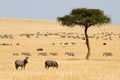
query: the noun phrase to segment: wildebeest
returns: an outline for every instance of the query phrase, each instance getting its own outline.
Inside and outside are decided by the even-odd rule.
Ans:
[[[28,62],[28,58],[30,57],[27,57],[23,60],[16,60],[15,63],[15,67],[17,71],[20,66],[22,70],[24,67],[24,70],[26,65]]]
[[[107,45],[107,43],[103,43],[103,45]]]
[[[55,61],[48,60],[46,61],[45,62],[45,68],[53,67],[54,69],[54,67],[58,68],[58,63]]]
[[[43,51],[43,48],[37,48],[39,49],[35,49],[38,51]]]

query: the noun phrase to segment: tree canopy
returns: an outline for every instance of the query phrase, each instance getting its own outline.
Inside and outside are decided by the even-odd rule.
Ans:
[[[102,10],[98,9],[94,9],[80,8],[76,8],[78,9],[73,9],[69,15],[66,15],[62,17],[58,17],[57,19],[60,23],[61,21],[61,23],[64,27],[65,25],[68,26],[72,27],[76,25],[88,27],[96,25],[101,25],[107,23],[111,22],[110,21],[110,18],[108,16],[104,15],[104,12]]]

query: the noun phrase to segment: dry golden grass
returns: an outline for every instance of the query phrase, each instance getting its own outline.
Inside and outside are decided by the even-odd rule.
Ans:
[[[69,28],[67,27],[63,27],[56,22],[57,21],[37,20],[33,20],[13,19],[6,19],[2,18],[4,19],[0,19],[0,80],[120,80],[120,50],[120,42],[119,44],[120,38],[120,25],[108,25],[100,27],[92,27],[88,30],[89,36],[91,36],[95,35],[95,37],[90,39],[91,53],[90,60],[85,60],[86,52],[87,54],[87,49],[85,44],[85,40],[83,40],[80,38],[85,36],[80,34],[84,34],[84,29],[80,27]],[[14,63],[15,59],[24,59],[25,56],[21,55],[21,52],[30,52],[31,54],[30,58],[25,70],[15,70]],[[53,68],[45,69],[44,64],[44,62],[49,59],[57,61],[59,65],[59,69]],[[37,51],[35,50],[39,48],[43,48],[43,51],[40,52],[46,52],[49,54],[46,56],[38,56],[38,53],[41,51]],[[75,56],[66,56],[64,52],[68,52],[71,51],[75,53]],[[109,57],[103,56],[104,51],[105,52],[110,52],[114,55],[112,56],[107,56]],[[56,52],[59,54],[56,56],[50,56],[49,52]],[[35,34],[29,38],[25,36],[20,36],[21,33],[21,35],[26,34]],[[19,53],[19,55],[18,56],[12,55],[14,53]],[[68,45],[64,45],[64,43],[68,43]],[[103,45],[103,43],[107,43],[107,45]],[[48,36],[43,35],[45,34],[49,34]],[[111,34],[109,35],[105,35],[109,33]],[[38,31],[39,33],[40,31],[39,36],[38,35]],[[52,35],[51,35],[48,33],[52,33]],[[14,37],[12,38],[12,40],[10,36]],[[5,35],[7,35],[7,39],[6,37]],[[79,35],[80,39],[78,39]],[[97,41],[97,37],[99,37],[98,39]],[[18,44],[19,42],[19,45],[15,45]],[[60,37],[62,36],[63,38]],[[5,43],[6,45],[3,44]],[[74,43],[76,44],[71,44]]]

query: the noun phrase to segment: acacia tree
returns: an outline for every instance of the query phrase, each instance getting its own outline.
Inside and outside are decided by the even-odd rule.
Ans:
[[[83,26],[84,27],[84,31],[85,35],[86,43],[88,51],[86,57],[87,61],[88,60],[91,53],[90,50],[91,52],[90,48],[88,34],[87,32],[89,27],[99,25],[99,26],[110,22],[110,17],[106,16],[103,11],[99,9],[95,9],[81,8],[76,8],[78,9],[73,9],[70,14],[66,15],[62,17],[58,17],[57,20],[57,21],[61,23],[61,25],[69,27],[73,27],[77,25],[79,26]]]

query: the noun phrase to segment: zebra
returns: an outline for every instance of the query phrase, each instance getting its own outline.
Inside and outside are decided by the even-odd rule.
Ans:
[[[75,56],[74,52],[65,52],[65,55],[71,56]]]
[[[20,66],[22,71],[23,67],[25,71],[25,67],[28,62],[29,61],[27,61],[29,57],[27,57],[23,60],[16,60],[15,63],[15,67],[17,71]]]
[[[56,56],[59,55],[55,52],[50,52],[50,55],[52,56]]]
[[[55,61],[48,60],[46,61],[45,62],[45,68],[54,67],[58,68],[58,63]]]
[[[31,56],[32,55],[28,52],[22,52],[21,55],[27,56]]]
[[[114,55],[110,52],[105,52],[104,51],[103,56],[112,56]]]
[[[47,53],[45,52],[40,52],[39,54],[38,52],[38,57],[39,55],[43,56],[47,56]]]

